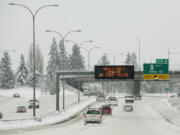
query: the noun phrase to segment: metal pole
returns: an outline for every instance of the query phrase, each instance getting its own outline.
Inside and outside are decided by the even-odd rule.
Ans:
[[[57,72],[56,75],[56,111],[60,112],[58,111],[60,110],[59,107],[59,90],[60,92],[59,87],[59,76]]]
[[[78,81],[78,101],[80,104],[80,88],[79,85],[80,87],[79,83],[79,79]]]
[[[33,87],[33,105],[34,103],[33,107],[34,105],[33,110],[33,115],[35,118],[36,114],[36,108],[35,105],[36,107],[35,98],[36,95],[35,94],[35,89],[36,83],[35,85],[36,81],[35,68],[35,16],[33,16],[33,78],[34,82]]]
[[[90,51],[87,50],[88,54],[88,70],[89,72],[89,67],[90,65],[89,66],[90,60],[90,58],[89,54],[90,56]],[[88,82],[88,99],[89,97],[90,92],[89,87],[89,80]]]
[[[65,108],[65,96],[64,83],[64,53],[65,49],[64,44],[64,37],[62,41],[63,45],[63,70],[62,68],[63,72],[63,77],[62,81],[63,93],[63,111]]]
[[[11,3],[9,3],[9,5],[13,5],[20,6],[25,8],[29,11],[32,16],[33,22],[33,83],[34,81],[33,88],[33,107],[34,105],[33,110],[33,115],[35,118],[36,114],[36,110],[35,105],[36,107],[35,98],[35,88],[36,84],[35,86],[36,79],[35,70],[35,18],[38,12],[43,8],[51,6],[56,6],[56,7],[59,5],[46,5],[42,6],[35,11],[35,13],[33,13],[31,9],[25,5],[21,4]]]
[[[140,37],[139,39],[139,81],[140,79]]]

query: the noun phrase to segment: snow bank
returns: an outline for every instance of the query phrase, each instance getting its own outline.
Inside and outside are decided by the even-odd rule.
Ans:
[[[57,112],[52,115],[37,118],[23,119],[5,120],[0,120],[0,130],[9,130],[13,129],[30,128],[32,127],[43,126],[58,123],[60,123],[69,120],[77,115],[88,106],[94,103],[95,101],[95,99],[89,99],[89,100],[79,103],[71,107],[67,110],[63,112]]]
[[[1,96],[12,97],[14,93],[19,93],[21,97],[28,98],[32,97],[33,95],[33,88],[31,87],[16,87],[18,88],[10,89],[0,89],[0,98]],[[76,94],[76,92],[74,92],[75,90],[69,86],[65,85],[67,86],[65,94],[68,95]],[[36,96],[39,97],[45,95],[47,94],[42,93],[40,88],[36,88]],[[62,96],[62,91],[60,93]]]
[[[180,127],[180,113],[179,104],[180,106],[179,102],[179,98],[175,97],[171,97],[169,98],[163,99],[157,102],[155,103],[157,104],[152,104],[152,107],[160,114],[169,122],[172,124],[176,125],[176,126]]]

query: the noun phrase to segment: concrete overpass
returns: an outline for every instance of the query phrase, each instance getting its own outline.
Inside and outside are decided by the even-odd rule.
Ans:
[[[77,80],[85,82],[89,81],[87,82],[103,81],[126,81],[128,80],[114,79],[95,79],[94,75],[94,71],[77,72],[73,72],[69,71],[71,72],[64,72],[64,80],[65,79],[70,78],[74,81],[78,81]],[[168,81],[179,82],[180,84],[180,71],[169,71],[169,80],[166,81]],[[143,73],[142,71],[138,72],[140,71],[135,71],[134,78],[134,80],[146,81],[150,81],[148,80],[143,80]],[[60,79],[62,79],[62,74],[63,74],[62,72],[58,72],[61,74]],[[80,74],[75,74],[75,73],[79,73]],[[131,81],[130,79],[129,81]],[[152,79],[151,81],[153,81]]]

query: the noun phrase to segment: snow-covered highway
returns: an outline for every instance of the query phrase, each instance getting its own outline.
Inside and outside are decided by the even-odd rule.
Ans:
[[[3,119],[15,119],[28,118],[32,118],[33,110],[34,109],[28,109],[28,101],[31,99],[32,95],[32,89],[26,88],[26,89],[26,95],[22,95],[25,90],[21,91],[20,92],[21,97],[19,98],[13,98],[12,96],[13,91],[12,91],[6,95],[1,96],[0,99],[0,111],[3,112]],[[38,93],[37,96],[37,98],[40,102],[40,108],[38,109],[36,109],[36,116],[39,117],[47,115],[52,114],[56,111],[56,96],[54,95],[40,95],[40,93]],[[65,102],[65,109],[67,109],[72,105],[77,103],[78,101],[78,94],[70,91],[66,91]],[[24,106],[27,108],[27,112],[25,113],[16,113],[16,110],[17,106]],[[81,94],[80,99],[81,97],[81,101],[87,100],[88,99],[87,95],[86,97]],[[62,94],[60,94],[60,111],[62,108]]]
[[[111,135],[109,134],[116,135],[179,135],[180,133],[180,128],[172,124],[167,121],[157,112],[153,109],[152,104],[156,104],[156,102],[159,102],[159,98],[155,97],[149,97],[145,98],[141,101],[136,101],[134,105],[134,111],[132,112],[124,112],[122,108],[123,104],[122,100],[119,101],[119,106],[117,107],[113,107],[113,113],[112,117],[110,116],[103,116],[103,120],[102,124],[89,124],[85,126],[84,127],[83,120],[83,116],[82,114],[72,120],[67,122],[63,124],[51,125],[52,126],[41,127],[34,129],[30,129],[11,131],[0,131],[0,135],[41,135],[39,134],[48,135],[96,135]]]

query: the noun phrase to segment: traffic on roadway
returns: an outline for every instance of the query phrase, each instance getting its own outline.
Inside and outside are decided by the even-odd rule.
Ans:
[[[125,135],[130,135],[135,134],[142,135],[146,134],[147,135],[157,135],[161,134],[166,135],[179,135],[180,129],[171,123],[165,120],[162,115],[155,111],[153,107],[157,102],[164,99],[164,97],[160,98],[154,97],[143,97],[143,100],[137,100],[132,103],[134,109],[131,111],[124,109],[125,102],[125,98],[118,98],[118,105],[116,106],[112,105],[108,105],[108,102],[97,102],[91,106],[86,108],[85,110],[76,117],[64,123],[50,126],[35,128],[20,130],[24,132],[20,132],[17,130],[6,131],[0,132],[5,135],[7,134],[11,135],[15,134],[22,135],[33,135],[37,134],[50,135],[50,134],[57,135],[61,134],[72,135],[81,135],[88,134],[86,135],[92,134],[107,135],[111,134],[118,135],[124,134]],[[104,109],[107,108],[107,113]]]

